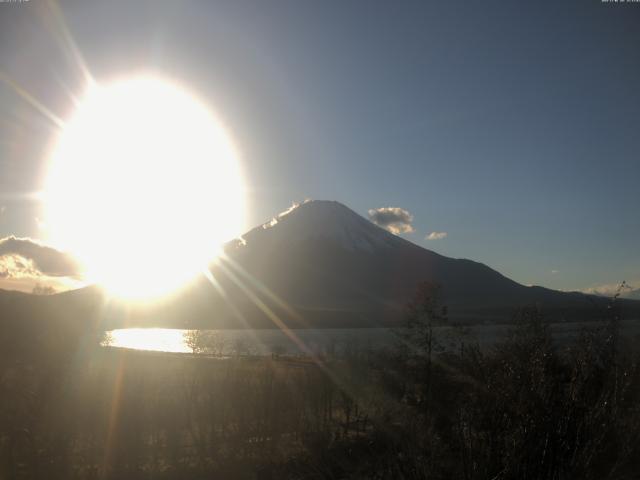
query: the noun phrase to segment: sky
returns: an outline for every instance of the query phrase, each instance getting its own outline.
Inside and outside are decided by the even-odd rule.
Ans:
[[[247,230],[306,198],[338,200],[365,217],[383,218],[396,234],[444,255],[481,261],[520,283],[574,290],[640,279],[640,218],[637,214],[640,174],[640,3],[604,3],[599,0],[518,2],[344,1],[74,1],[54,3],[32,0],[0,4],[0,239],[12,236],[40,241],[36,247],[47,248],[41,197],[48,155],[58,130],[43,111],[65,120],[73,113],[73,97],[82,93],[86,71],[98,82],[146,71],[177,81],[203,100],[225,124],[239,150],[247,191]],[[400,215],[399,224],[387,222],[394,212]],[[215,219],[221,205],[211,207],[211,222]]]

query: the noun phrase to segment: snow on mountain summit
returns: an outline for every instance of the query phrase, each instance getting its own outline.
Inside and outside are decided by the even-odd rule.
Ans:
[[[372,252],[379,249],[397,246],[406,241],[375,225],[339,202],[333,201],[321,201],[313,200],[294,206],[263,225],[254,229],[243,236],[243,240],[249,243],[258,238],[264,241],[269,237],[271,241],[283,244],[320,239],[331,241],[350,251],[362,250]]]

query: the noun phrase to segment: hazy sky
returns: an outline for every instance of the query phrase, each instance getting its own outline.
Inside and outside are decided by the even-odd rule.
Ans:
[[[228,127],[240,149],[249,193],[248,227],[265,221],[294,202],[307,198],[339,200],[366,217],[370,208],[399,207],[413,214],[413,233],[401,233],[409,240],[448,256],[470,258],[487,264],[519,282],[575,290],[619,281],[640,279],[640,218],[636,210],[640,202],[640,3],[601,4],[600,0],[507,2],[393,1],[157,1],[61,2],[59,11],[39,0],[0,4],[0,70],[9,82],[0,83],[0,238],[9,235],[43,238],[38,226],[42,213],[35,193],[42,188],[47,152],[56,132],[49,121],[23,98],[27,94],[64,120],[72,112],[71,96],[80,94],[84,80],[71,44],[75,43],[89,70],[98,81],[142,71],[159,73],[180,82],[206,101]]]

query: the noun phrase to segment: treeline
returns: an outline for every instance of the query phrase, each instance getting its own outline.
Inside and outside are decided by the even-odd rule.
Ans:
[[[427,288],[409,308],[405,342],[388,350],[348,349],[341,355],[294,359],[285,356],[214,359],[203,356],[148,353],[96,348],[97,339],[69,343],[69,336],[51,337],[52,332],[33,337],[18,331],[0,338],[0,479],[311,479],[609,479],[636,478],[640,468],[640,375],[637,358],[619,334],[616,308],[607,311],[605,325],[584,332],[572,345],[556,347],[541,312],[534,309],[522,311],[510,336],[490,350],[483,351],[461,331],[455,349],[440,350],[431,326],[446,321],[446,311],[433,299],[435,294]]]

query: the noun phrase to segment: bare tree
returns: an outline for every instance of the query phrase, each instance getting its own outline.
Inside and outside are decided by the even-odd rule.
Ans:
[[[407,340],[413,348],[417,349],[426,359],[426,385],[427,395],[430,394],[431,387],[432,365],[434,346],[434,326],[442,325],[447,322],[447,307],[442,304],[442,287],[437,283],[427,281],[420,283],[413,298],[408,304],[406,310],[406,323],[407,329],[406,334]]]

